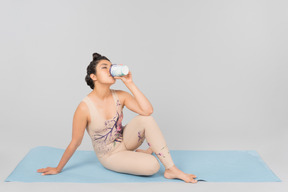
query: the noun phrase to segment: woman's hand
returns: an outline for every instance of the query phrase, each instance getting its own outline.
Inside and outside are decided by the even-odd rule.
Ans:
[[[132,75],[130,69],[128,74],[124,76],[119,76],[121,77],[117,76],[113,77],[116,79],[121,79],[125,85],[127,83],[132,83],[133,82],[132,79]]]
[[[58,168],[52,167],[45,167],[47,168],[38,169],[37,172],[42,172],[42,175],[46,175],[57,174],[61,172],[56,169]]]

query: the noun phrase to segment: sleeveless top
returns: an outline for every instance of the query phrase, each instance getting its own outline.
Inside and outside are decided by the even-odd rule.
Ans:
[[[117,95],[115,90],[111,89],[115,104],[116,108],[116,114],[112,119],[106,120],[103,116],[97,109],[95,105],[87,95],[83,100],[87,105],[89,109],[91,120],[89,124],[87,125],[86,129],[91,139],[94,150],[98,158],[103,157],[111,152],[119,146],[123,138],[123,130],[125,126],[122,126],[123,113],[122,109],[122,105]]]

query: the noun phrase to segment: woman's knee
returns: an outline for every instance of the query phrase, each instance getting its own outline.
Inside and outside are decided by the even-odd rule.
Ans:
[[[148,167],[146,167],[146,175],[152,175],[158,172],[160,168],[160,165],[157,159],[153,156],[153,161],[152,159]]]
[[[156,120],[152,117],[154,116],[148,115],[150,116],[139,115],[135,117],[142,123],[142,124],[147,123],[151,121],[155,121]]]

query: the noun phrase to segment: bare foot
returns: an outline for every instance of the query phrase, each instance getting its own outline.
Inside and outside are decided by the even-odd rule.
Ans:
[[[136,149],[136,152],[140,152],[144,153],[151,154],[153,153],[152,149],[150,147],[146,150],[138,149]]]
[[[164,175],[165,178],[169,179],[173,179],[177,178],[183,180],[187,183],[197,183],[197,179],[196,181],[194,178],[198,177],[192,174],[189,174],[185,173],[177,168],[174,164],[171,168],[165,170]]]

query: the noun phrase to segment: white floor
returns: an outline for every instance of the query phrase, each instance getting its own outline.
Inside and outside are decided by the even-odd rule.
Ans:
[[[46,191],[58,191],[69,190],[69,192],[90,191],[130,191],[170,191],[177,191],[181,190],[194,191],[209,191],[218,192],[228,191],[239,192],[237,191],[254,192],[288,192],[288,176],[287,167],[284,163],[288,160],[287,156],[281,156],[281,160],[279,160],[279,151],[259,152],[263,159],[273,171],[283,182],[259,183],[238,183],[200,182],[196,184],[182,182],[172,183],[169,182],[165,183],[113,183],[93,184],[89,183],[85,184],[81,183],[33,183],[11,182],[3,182],[7,177],[27,153],[29,151],[28,147],[22,150],[17,148],[19,153],[11,155],[12,149],[5,149],[2,145],[1,150],[1,163],[0,180],[1,178],[0,188],[0,192],[17,191],[41,192]]]

